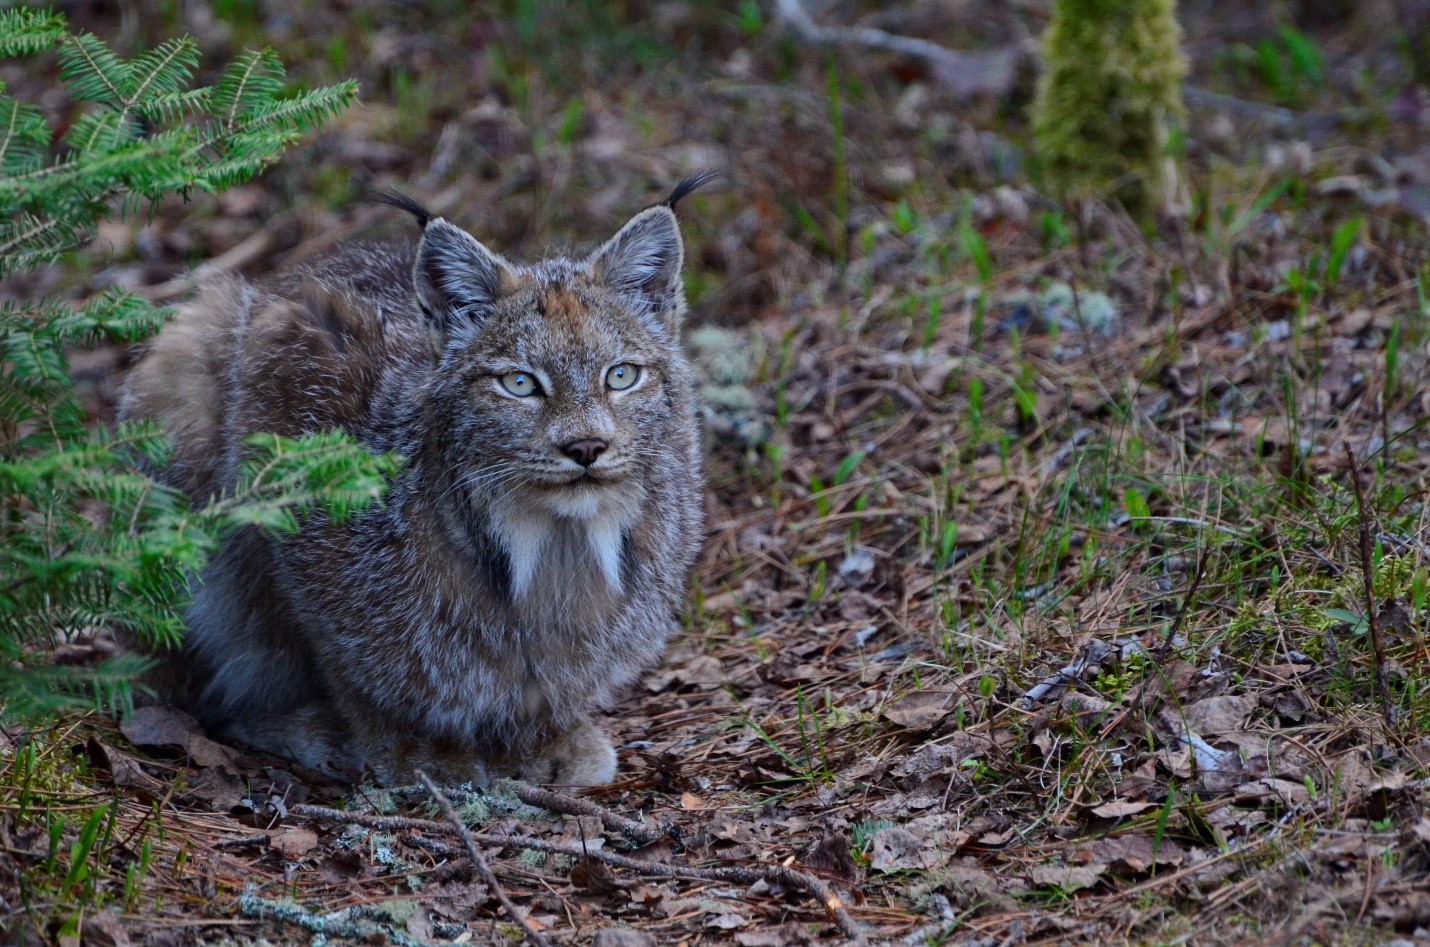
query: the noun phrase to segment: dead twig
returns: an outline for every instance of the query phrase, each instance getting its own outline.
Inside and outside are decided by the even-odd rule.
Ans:
[[[521,926],[527,938],[539,947],[551,947],[550,942],[516,906],[511,900],[490,868],[470,833],[460,819],[445,795],[423,770],[417,770],[416,775],[431,795],[450,824],[451,829],[463,842],[469,858],[491,892],[497,897],[506,913]]]
[[[264,257],[275,244],[278,234],[298,220],[296,212],[287,212],[272,219],[263,228],[221,254],[191,270],[158,284],[138,289],[136,294],[155,304],[165,304],[189,293],[206,280],[248,267]],[[323,232],[294,247],[283,255],[283,264],[289,265],[312,257],[328,250],[338,243],[376,224],[384,216],[385,208],[371,208],[359,212],[347,224]],[[428,208],[438,215],[447,212],[457,203],[458,191],[450,189],[435,195]]]
[[[1349,443],[1343,440],[1343,446],[1348,462],[1357,505],[1359,526],[1359,547],[1365,595],[1366,614],[1371,638],[1375,668],[1374,675],[1376,689],[1381,701],[1383,714],[1388,726],[1394,729],[1397,724],[1397,715],[1391,700],[1386,673],[1386,661],[1384,643],[1379,625],[1374,588],[1373,559],[1373,546],[1368,512],[1361,483],[1359,466]]]
[[[592,802],[512,779],[509,784],[517,797],[524,803],[553,812],[574,816],[589,816],[599,818],[606,827],[640,843],[653,843],[671,835],[671,828],[635,821],[598,805]]]
[[[1155,659],[1159,666],[1163,664],[1175,643],[1177,636],[1193,606],[1197,594],[1202,584],[1206,572],[1207,556],[1204,550],[1199,550],[1193,580],[1182,602],[1157,650]]]
[[[842,899],[823,880],[798,870],[777,864],[757,867],[731,866],[699,868],[631,857],[602,849],[588,850],[579,844],[552,842],[520,835],[468,832],[464,833],[475,842],[567,855],[576,859],[588,857],[648,876],[746,884],[763,881],[805,891],[821,903],[844,935],[857,945],[867,944],[867,936],[862,925],[850,914]],[[299,804],[289,810],[296,815],[388,831],[409,830],[445,835],[457,834],[453,825],[424,819],[351,813],[323,806]]]
[[[205,280],[227,273],[239,270],[261,258],[268,251],[275,241],[276,234],[294,220],[295,216],[290,213],[280,216],[269,222],[266,226],[223,253],[187,272],[174,277],[162,283],[138,289],[136,294],[155,304],[164,304],[190,292]]]
[[[1182,92],[1185,102],[1194,108],[1205,108],[1225,112],[1238,118],[1261,123],[1276,128],[1306,133],[1322,133],[1333,130],[1337,127],[1365,121],[1369,116],[1368,110],[1357,108],[1303,112],[1240,98],[1184,83]]]
[[[919,59],[928,65],[934,76],[956,94],[967,95],[992,93],[999,94],[1011,86],[1016,68],[1025,54],[1022,44],[987,51],[959,52],[921,38],[898,35],[873,27],[822,26],[816,23],[799,0],[775,0],[776,13],[801,40],[817,45],[856,45]]]

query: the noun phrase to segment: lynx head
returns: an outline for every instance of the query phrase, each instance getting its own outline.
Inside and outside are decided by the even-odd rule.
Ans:
[[[704,179],[684,183],[666,202],[638,213],[602,246],[583,259],[554,258],[527,267],[508,262],[461,229],[440,218],[425,221],[414,267],[414,287],[419,305],[442,344],[442,355],[432,391],[442,462],[453,483],[481,508],[512,500],[566,519],[590,519],[639,504],[645,482],[682,456],[674,448],[690,425],[690,369],[680,348],[679,329],[685,307],[681,273],[683,248],[673,204]]]

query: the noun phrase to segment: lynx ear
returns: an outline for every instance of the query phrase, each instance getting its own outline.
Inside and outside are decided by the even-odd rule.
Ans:
[[[433,326],[444,332],[481,321],[511,283],[510,265],[466,232],[438,217],[426,224],[417,250],[414,272],[414,283],[419,303]]]
[[[630,303],[639,314],[655,316],[671,329],[677,327],[685,311],[685,304],[682,280],[683,246],[676,217],[668,206],[658,205],[638,213],[613,237],[590,257],[589,264],[594,275]]]

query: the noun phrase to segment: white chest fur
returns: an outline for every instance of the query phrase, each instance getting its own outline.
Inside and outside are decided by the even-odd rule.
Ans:
[[[535,498],[514,499],[491,510],[492,531],[509,556],[512,598],[519,611],[536,620],[560,619],[564,612],[568,621],[604,608],[624,594],[621,564],[624,536],[639,514],[642,496],[625,491],[599,489],[569,494],[555,493]]]

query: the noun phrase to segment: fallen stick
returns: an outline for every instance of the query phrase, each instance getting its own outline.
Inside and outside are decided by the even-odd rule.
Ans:
[[[164,304],[191,292],[206,280],[247,267],[262,258],[272,247],[280,230],[294,223],[299,218],[292,211],[273,217],[264,227],[225,252],[165,282],[137,289],[135,294],[155,304]],[[375,224],[385,215],[381,207],[359,211],[347,224],[324,231],[285,252],[281,261],[287,266],[331,249],[334,245]],[[438,216],[455,206],[460,193],[456,189],[449,189],[436,195],[432,200],[429,208]]]
[[[192,270],[178,275],[162,283],[141,288],[135,293],[157,305],[167,303],[192,291],[205,280],[240,269],[252,263],[263,256],[274,243],[276,230],[289,224],[295,218],[290,214],[278,216],[264,227],[225,252],[201,264]]]
[[[924,39],[896,34],[880,29],[864,26],[825,26],[817,23],[799,0],[775,0],[775,13],[800,39],[811,44],[829,46],[855,45],[919,59],[929,66],[938,80],[959,95],[973,95],[1003,90],[1011,85],[1016,65],[1025,53],[1020,44],[992,50],[972,52],[956,51]]]
[[[867,937],[862,925],[849,913],[842,900],[824,881],[806,873],[779,864],[752,868],[733,866],[702,868],[679,866],[657,861],[639,859],[600,849],[588,850],[580,844],[551,842],[520,835],[466,832],[472,840],[486,844],[524,848],[581,859],[587,857],[650,876],[747,884],[763,881],[805,891],[822,904],[841,931],[856,945],[867,945]],[[346,812],[328,807],[305,804],[290,806],[290,812],[295,815],[389,831],[412,830],[444,835],[457,834],[452,825],[430,820],[396,816],[378,816]]]
[[[515,905],[508,896],[476,845],[471,834],[460,819],[442,790],[421,770],[417,770],[416,775],[431,795],[450,824],[451,831],[459,837],[464,844],[469,858],[489,889],[498,899],[509,916],[521,926],[527,938],[539,947],[551,947],[550,942]]]
[[[637,842],[653,843],[669,836],[671,832],[668,828],[632,820],[589,801],[550,790],[517,780],[510,780],[509,784],[517,797],[526,804],[564,815],[598,817],[607,828],[619,832]]]

